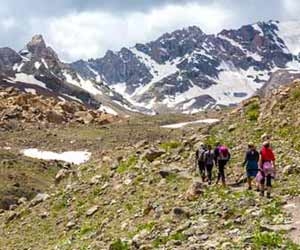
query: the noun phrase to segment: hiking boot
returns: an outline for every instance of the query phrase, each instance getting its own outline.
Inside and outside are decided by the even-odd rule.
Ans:
[[[272,194],[268,192],[267,195],[268,200],[269,199],[272,198],[271,195]]]
[[[260,191],[260,196],[263,197],[264,197],[264,191]]]
[[[249,192],[251,189],[252,191],[252,187],[248,187]]]

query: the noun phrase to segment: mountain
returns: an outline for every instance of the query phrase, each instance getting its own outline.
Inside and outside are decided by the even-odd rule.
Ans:
[[[0,76],[1,84],[16,86],[24,91],[34,88],[39,94],[54,95],[64,99],[82,102],[89,106],[103,110],[113,114],[130,114],[136,112],[151,114],[172,112],[193,113],[209,108],[234,105],[260,91],[266,91],[297,78],[297,74],[300,70],[299,58],[300,46],[300,22],[287,22],[269,21],[243,26],[238,29],[224,30],[217,34],[206,34],[199,28],[194,26],[164,34],[156,40],[145,44],[137,44],[131,48],[124,48],[116,52],[109,50],[102,58],[92,59],[87,61],[81,60],[71,63],[62,62],[54,50],[48,46],[41,35],[37,35],[18,53],[9,48],[0,48]],[[281,77],[282,74],[290,77]]]
[[[110,102],[114,100],[130,107],[131,105],[118,94],[113,91],[102,83],[94,79],[84,80],[68,64],[61,61],[56,53],[52,48],[47,46],[41,35],[35,35],[32,39],[25,47],[25,48],[18,53],[9,48],[0,48],[0,85],[16,87],[26,92],[34,92],[48,96],[55,96],[63,100],[71,100],[83,103],[89,107],[95,108],[99,108],[113,114],[118,114],[117,109],[125,110],[114,103],[114,108],[110,107]]]
[[[198,111],[204,108],[219,105],[228,105],[235,104],[249,97],[264,85],[270,78],[271,74],[279,69],[290,69],[299,70],[300,35],[299,30],[300,22],[293,22],[281,23],[277,21],[270,21],[243,26],[236,30],[224,30],[215,35],[208,35],[195,26],[165,34],[156,40],[145,44],[137,44],[132,48],[122,48],[119,52],[108,51],[103,58],[76,61],[70,65],[84,79],[100,79],[135,106],[158,111],[169,110],[189,113]]]

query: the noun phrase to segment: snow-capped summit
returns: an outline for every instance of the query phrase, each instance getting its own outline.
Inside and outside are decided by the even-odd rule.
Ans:
[[[235,104],[250,96],[263,86],[269,80],[271,73],[279,69],[299,69],[298,54],[300,50],[300,33],[296,29],[300,30],[300,22],[286,23],[281,23],[277,21],[271,21],[245,25],[236,30],[224,30],[215,35],[207,35],[199,28],[195,26],[165,34],[154,41],[144,44],[137,44],[132,48],[124,48],[117,52],[109,52],[102,58],[76,62],[70,65],[83,77],[88,78],[98,75],[105,80],[107,85],[113,88],[134,105],[157,111],[172,110],[189,113],[194,112],[217,104],[222,105],[228,105]]]
[[[148,113],[167,112],[175,112],[192,113],[218,105],[234,105],[256,93],[256,91],[269,84],[276,85],[283,83],[278,75],[271,80],[273,73],[279,70],[288,72],[292,69],[294,73],[300,71],[300,21],[283,22],[275,21],[269,21],[245,25],[237,29],[222,30],[217,34],[205,34],[198,26],[193,26],[167,33],[155,40],[144,44],[139,43],[130,48],[123,48],[119,51],[107,51],[104,57],[86,61],[82,60],[69,64],[61,62],[53,49],[48,46],[41,35],[34,36],[24,49],[18,53],[8,48],[0,48],[0,74],[9,75],[11,81],[27,81],[60,93],[89,104],[97,104],[111,108],[116,107],[126,110]]]

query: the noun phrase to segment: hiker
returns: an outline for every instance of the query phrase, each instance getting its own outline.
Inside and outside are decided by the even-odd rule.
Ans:
[[[259,153],[256,149],[255,145],[253,143],[249,143],[248,146],[248,151],[246,152],[245,159],[242,165],[244,168],[246,164],[246,168],[247,180],[248,186],[248,190],[252,190],[252,180],[257,176],[259,167],[258,168],[259,157]],[[259,189],[258,190],[259,192]]]
[[[207,150],[205,153],[205,168],[207,173],[208,179],[208,184],[211,185],[212,179],[212,170],[214,165],[214,161],[215,157],[214,152],[211,145],[208,145]]]
[[[222,145],[223,146],[219,146],[218,154],[217,158],[218,170],[218,178],[216,184],[218,184],[221,179],[222,181],[223,186],[226,186],[225,173],[225,167],[228,162],[229,161],[231,156],[229,150],[226,146]]]
[[[259,172],[257,176],[257,180],[260,181],[260,195],[264,197],[265,185],[267,188],[267,198],[271,198],[272,179],[276,178],[275,177],[276,171],[275,160],[275,156],[272,149],[271,148],[270,143],[269,141],[265,141],[261,150],[260,153],[259,168]]]
[[[205,158],[206,146],[203,144],[202,143],[200,147],[196,152],[196,166],[198,166],[199,172],[201,176],[203,183],[205,180]]]
[[[218,166],[218,159],[219,153],[219,149],[221,145],[221,143],[219,142],[217,142],[214,150],[214,157],[215,165]]]

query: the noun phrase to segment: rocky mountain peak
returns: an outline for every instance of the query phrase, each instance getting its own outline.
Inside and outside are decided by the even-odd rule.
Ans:
[[[36,35],[34,36],[33,36],[31,41],[28,43],[26,47],[27,47],[28,51],[32,53],[37,55],[41,53],[42,51],[42,50],[46,49],[46,44],[42,35]]]
[[[0,48],[0,71],[4,71],[8,70],[17,63],[21,62],[22,59],[19,54],[12,49],[7,47],[3,47],[5,48]]]

